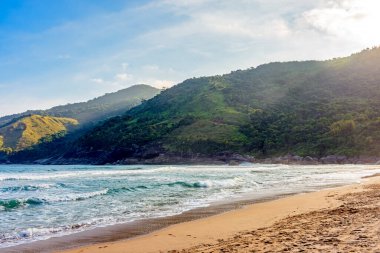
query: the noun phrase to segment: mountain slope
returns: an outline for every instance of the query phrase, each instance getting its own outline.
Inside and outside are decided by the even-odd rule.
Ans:
[[[0,128],[0,149],[11,151],[17,151],[28,148],[38,143],[44,139],[51,137],[55,135],[64,135],[68,130],[68,129],[77,125],[78,121],[74,119],[68,118],[51,117],[47,116],[33,115],[22,117]]]
[[[305,62],[273,63],[242,71],[237,71],[226,75],[191,79],[163,92],[158,96],[129,111],[125,116],[113,119],[96,128],[81,139],[79,143],[81,150],[111,150],[110,160],[139,155],[140,150],[149,149],[152,145],[160,148],[160,152],[169,152],[185,154],[215,154],[219,152],[239,152],[265,156],[291,152],[303,155],[317,155],[336,154],[355,155],[364,154],[379,155],[380,132],[378,127],[380,123],[380,49],[370,49],[349,57],[320,62],[313,61]]]
[[[50,148],[51,142],[60,139],[61,145],[68,145],[77,137],[100,121],[105,120],[124,113],[130,108],[139,104],[146,99],[153,97],[159,93],[159,90],[147,85],[137,85],[90,100],[86,102],[57,106],[47,110],[35,111],[29,111],[19,114],[7,116],[0,118],[0,130],[4,133],[0,140],[0,147],[3,146],[2,150],[8,153],[16,151],[20,151],[27,148],[37,148],[35,145],[47,141],[49,144],[44,153],[51,153],[53,148]],[[71,127],[66,129],[63,125],[67,125],[63,118],[68,118],[75,121],[75,128]],[[60,125],[54,124],[55,117],[59,117]],[[54,150],[60,151],[61,147],[54,147]],[[29,127],[24,131],[24,125]]]
[[[236,71],[225,75],[190,79],[167,90],[155,97],[128,111],[125,115],[113,118],[99,125],[79,138],[73,145],[62,150],[58,157],[70,160],[103,163],[113,162],[127,158],[132,160],[149,159],[164,155],[193,157],[198,155],[211,156],[218,154],[235,153],[266,157],[291,153],[303,156],[323,156],[331,154],[353,156],[365,155],[380,156],[380,48],[374,48],[347,57],[325,61],[317,61],[272,63],[242,71]]]
[[[88,124],[93,124],[101,120],[104,120],[122,114],[129,109],[141,103],[142,100],[150,99],[159,93],[160,90],[147,85],[135,85],[130,87],[113,93],[109,93],[97,98],[84,102],[57,106],[47,110],[40,110],[28,111],[23,113],[1,117],[0,120],[0,126],[8,123],[14,119],[26,115],[34,114],[58,117],[68,117],[77,119],[82,126]]]

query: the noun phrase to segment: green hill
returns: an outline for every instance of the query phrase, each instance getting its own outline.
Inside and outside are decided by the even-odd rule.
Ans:
[[[130,87],[113,93],[109,93],[97,98],[84,102],[57,106],[47,110],[33,110],[18,114],[6,116],[0,118],[0,126],[8,123],[17,118],[27,115],[35,114],[58,117],[65,117],[74,118],[78,120],[81,126],[85,126],[89,124],[94,124],[98,122],[124,113],[131,108],[141,103],[142,100],[150,99],[159,93],[160,90],[147,85],[135,85]]]
[[[79,137],[72,145],[63,147],[57,142],[55,147],[61,150],[56,155],[63,161],[102,163],[113,162],[129,158],[132,162],[164,155],[182,157],[211,156],[229,153],[249,154],[258,157],[271,157],[291,153],[296,155],[320,157],[328,155],[345,155],[351,157],[362,155],[371,156],[380,156],[380,49],[375,47],[347,57],[325,61],[316,61],[272,63],[249,69],[236,71],[226,75],[196,78],[190,79],[162,92],[153,98],[130,110],[123,116],[115,117],[101,124]],[[33,158],[44,157],[44,149],[40,149]],[[23,159],[30,159],[30,154],[24,152]]]
[[[249,154],[263,157],[289,153],[304,155],[321,156],[329,154],[341,154],[351,156],[363,154],[380,156],[380,48],[374,48],[348,57],[319,62],[315,61],[301,62],[273,63],[242,71],[236,71],[226,75],[189,79],[132,109],[124,116],[111,119],[85,135],[78,143],[80,154],[91,155],[95,150],[111,153],[106,157],[110,161],[127,157],[137,157],[153,147],[163,153],[168,152],[180,154],[204,154],[211,155],[221,152],[233,152]]]
[[[53,136],[59,135],[63,136],[68,130],[70,128],[78,125],[78,121],[74,119],[68,118],[51,117],[47,116],[33,115],[22,117],[0,128],[0,150],[8,151],[17,151],[32,147],[33,146],[44,140],[47,140]]]
[[[53,140],[60,139],[61,145],[69,145],[71,141],[88,129],[90,129],[99,122],[124,113],[131,108],[139,104],[146,99],[151,98],[158,94],[160,90],[147,85],[136,85],[116,92],[107,94],[100,97],[84,102],[57,106],[47,110],[28,111],[23,113],[7,116],[0,118],[0,148],[7,153],[18,151],[31,147],[36,148],[36,144],[40,144],[46,141],[50,144]],[[50,146],[42,154],[54,152]],[[63,147],[54,147],[54,151],[60,152]],[[75,128],[70,127],[66,128],[68,123],[77,125]],[[65,120],[74,121],[76,122],[65,122]]]

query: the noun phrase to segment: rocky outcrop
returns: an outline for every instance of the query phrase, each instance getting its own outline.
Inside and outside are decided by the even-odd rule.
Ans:
[[[123,159],[116,162],[116,164],[222,164],[237,165],[243,163],[255,163],[257,160],[252,156],[233,153],[222,153],[212,156],[207,156],[200,154],[185,155],[181,155],[169,153],[161,153],[156,156],[151,158],[147,158],[144,156]]]
[[[115,164],[223,164],[236,165],[244,163],[282,164],[294,164],[307,165],[330,164],[380,164],[380,158],[376,157],[365,157],[351,158],[344,156],[331,155],[319,158],[308,156],[303,157],[296,155],[288,155],[270,158],[258,159],[252,156],[233,153],[222,153],[212,156],[207,156],[199,154],[189,155],[181,155],[176,154],[160,153],[159,155],[151,159],[137,158],[128,158],[120,160]]]
[[[236,165],[244,163],[284,164],[316,165],[319,164],[380,164],[380,157],[349,157],[337,155],[330,155],[320,158],[308,156],[302,157],[298,155],[289,154],[282,156],[267,158],[256,158],[250,155],[228,152],[222,152],[214,155],[194,154],[182,154],[166,152],[160,145],[154,145],[141,147],[137,146],[121,149],[120,148],[109,151],[101,150],[73,150],[69,153],[61,156],[55,156],[47,158],[35,160],[21,161],[17,159],[13,160],[12,157],[0,156],[0,163],[8,163],[9,161],[13,163],[40,164],[58,164],[62,165],[69,164],[90,164],[94,165],[111,164],[124,164],[128,165],[137,164],[223,164]]]
[[[346,156],[342,156],[328,155],[330,156],[322,157],[320,160],[321,163],[324,164],[338,164],[347,163],[349,162]]]
[[[296,155],[292,155],[288,154],[288,155],[271,158],[260,159],[256,161],[260,163],[273,164],[302,164],[306,165],[321,164],[380,164],[380,161],[378,157],[351,157],[335,155],[329,155],[324,157],[318,158],[309,156],[301,157]]]

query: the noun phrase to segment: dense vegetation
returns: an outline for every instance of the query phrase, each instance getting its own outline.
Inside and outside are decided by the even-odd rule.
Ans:
[[[75,119],[67,118],[54,117],[35,115],[30,115],[19,118],[0,128],[0,151],[8,153],[25,149],[30,147],[43,141],[48,141],[51,136],[62,136],[72,127],[76,126],[79,122]]]
[[[159,90],[147,85],[137,85],[90,100],[86,102],[57,106],[47,110],[37,111],[29,111],[14,115],[7,116],[0,118],[0,152],[9,154],[15,151],[20,151],[38,144],[38,147],[33,147],[35,153],[38,151],[39,156],[44,156],[53,152],[53,151],[62,152],[64,146],[70,144],[73,139],[86,130],[91,129],[97,122],[125,113],[128,109],[141,103],[143,100],[151,98],[158,94]],[[77,126],[75,127],[66,128],[67,124],[62,117],[64,117],[76,122],[68,122]],[[41,145],[44,143],[51,143],[59,140],[60,146],[46,145]],[[40,149],[46,146],[46,149]],[[71,133],[75,130],[75,134]],[[57,116],[59,119],[57,123]]]
[[[374,48],[348,57],[319,62],[315,61],[301,62],[273,63],[242,71],[237,71],[221,76],[206,77],[190,79],[164,92],[139,106],[132,109],[124,116],[111,119],[85,135],[78,143],[81,150],[113,150],[118,153],[117,158],[131,156],[137,150],[155,146],[166,152],[181,154],[201,153],[210,155],[225,151],[252,154],[258,156],[271,156],[289,153],[302,155],[321,156],[331,154],[341,154],[352,156],[363,154],[380,156],[380,48]]]
[[[161,153],[167,153],[177,155],[188,155],[201,154],[210,156],[220,153],[232,153],[249,154],[259,157],[268,157],[291,153],[303,156],[307,155],[320,157],[331,154],[353,156],[364,155],[380,157],[380,48],[373,48],[344,58],[322,61],[272,63],[249,69],[236,71],[225,75],[190,79],[162,92],[157,96],[128,111],[125,115],[115,117],[80,135],[73,145],[62,145],[58,142],[54,142],[55,147],[61,151],[56,154],[66,158],[87,159],[97,158],[99,162],[110,162],[126,158],[151,158]],[[49,148],[45,147],[34,153],[34,158],[43,157]],[[23,159],[31,154],[23,154]]]

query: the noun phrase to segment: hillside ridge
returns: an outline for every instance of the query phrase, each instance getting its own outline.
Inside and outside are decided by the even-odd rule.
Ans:
[[[44,116],[33,114],[32,115],[20,117],[16,120],[9,123],[1,127],[0,128],[0,149],[7,150],[8,152],[13,151],[19,151],[23,149],[29,148],[37,144],[45,138],[50,137],[54,135],[65,135],[69,128],[73,127],[78,125],[78,121],[74,119],[69,118],[55,117]]]
[[[68,162],[72,161],[88,163],[128,163],[149,162],[155,163],[170,162],[172,156],[178,160],[188,157],[210,157],[240,154],[260,158],[288,155],[319,157],[331,155],[352,157],[367,156],[380,157],[380,48],[372,48],[346,57],[323,61],[285,62],[270,63],[245,70],[239,70],[223,75],[188,79],[133,108],[124,115],[112,118],[98,125],[93,129],[78,137],[73,145],[64,149],[55,157],[50,157],[50,162]],[[28,154],[24,154],[18,157],[28,158]]]
[[[139,84],[114,92],[105,94],[85,102],[81,102],[55,106],[46,110],[29,110],[21,113],[0,117],[0,126],[8,123],[13,120],[24,116],[33,114],[44,115],[59,117],[63,117],[76,118],[80,124],[94,123],[123,113],[132,107],[140,104],[142,100],[150,99],[159,93],[160,90],[145,84]]]

